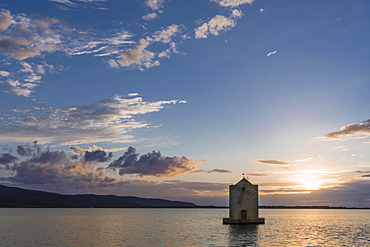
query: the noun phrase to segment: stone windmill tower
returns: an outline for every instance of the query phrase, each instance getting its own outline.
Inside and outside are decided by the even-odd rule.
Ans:
[[[258,185],[254,185],[251,183],[243,176],[243,178],[239,182],[234,185],[229,185],[229,218],[223,218],[223,224],[265,224],[265,218],[259,218],[258,192]]]

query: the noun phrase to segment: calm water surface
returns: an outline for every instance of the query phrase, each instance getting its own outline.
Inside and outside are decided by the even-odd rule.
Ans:
[[[292,209],[260,209],[260,216],[266,218],[266,225],[222,225],[222,217],[228,217],[228,209],[0,209],[0,246],[8,247],[17,246],[139,246],[370,246],[370,210]]]

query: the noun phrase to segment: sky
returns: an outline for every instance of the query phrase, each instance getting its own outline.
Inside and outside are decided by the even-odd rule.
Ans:
[[[259,187],[260,205],[316,205],[370,207],[370,78],[370,32],[370,2],[366,0],[185,0],[2,0],[0,6],[0,143],[0,184],[67,194],[113,194],[186,201],[202,205],[228,205],[228,186],[239,181],[243,175]]]

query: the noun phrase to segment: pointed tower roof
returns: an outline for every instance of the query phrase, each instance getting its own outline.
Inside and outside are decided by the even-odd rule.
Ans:
[[[239,182],[234,185],[243,184],[254,185],[252,183],[248,181],[244,176]]]

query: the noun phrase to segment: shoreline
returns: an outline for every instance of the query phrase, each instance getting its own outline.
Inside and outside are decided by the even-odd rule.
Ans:
[[[27,207],[8,207],[0,206],[0,209],[5,208],[23,209],[30,208],[42,208],[46,209],[57,208],[63,209],[61,208],[70,209],[93,209],[91,208],[98,209],[152,209],[227,209],[230,207],[226,206],[206,206],[184,207],[131,207],[36,207],[31,207],[33,206]],[[370,210],[370,208],[368,207],[342,207],[322,206],[260,206],[259,209],[333,209],[366,210]]]

